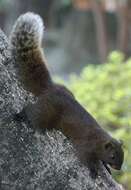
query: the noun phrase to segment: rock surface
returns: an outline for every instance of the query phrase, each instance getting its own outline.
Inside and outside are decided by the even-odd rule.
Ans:
[[[110,175],[101,166],[101,170],[99,172],[99,177],[95,180],[92,179],[89,174],[88,168],[81,165],[75,156],[73,149],[70,143],[67,139],[61,132],[53,130],[54,131],[44,131],[46,132],[37,131],[31,127],[27,121],[16,122],[13,118],[14,113],[19,112],[23,107],[31,98],[25,91],[21,88],[14,71],[15,60],[11,57],[8,48],[8,41],[6,37],[2,31],[0,31],[0,190],[110,190],[122,190],[122,187],[114,181]]]

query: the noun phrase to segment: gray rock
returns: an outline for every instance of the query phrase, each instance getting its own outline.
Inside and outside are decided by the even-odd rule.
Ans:
[[[8,42],[5,36],[1,30],[0,33],[0,190],[110,190],[119,190],[123,188],[115,182],[112,178],[102,166],[98,177],[95,181],[90,177],[88,168],[87,168],[80,164],[75,155],[73,148],[71,144],[64,135],[60,132],[55,130],[42,132],[32,128],[28,121],[14,121],[14,114],[20,111],[27,102],[31,100],[32,97],[23,90],[18,82],[17,77],[14,72],[15,60],[11,58],[10,53],[8,49]]]

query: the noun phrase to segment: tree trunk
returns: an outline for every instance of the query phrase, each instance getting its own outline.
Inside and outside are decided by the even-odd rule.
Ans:
[[[120,7],[118,7],[118,49],[123,52],[125,53],[126,56],[128,54],[129,36],[129,27],[130,25],[128,16],[129,12],[129,8],[127,4],[126,6]]]
[[[96,26],[96,29],[97,33],[96,31],[97,39],[98,49],[101,60],[104,63],[106,61],[108,50],[108,44],[107,33],[105,23],[105,17],[104,12],[101,7],[101,6],[96,0],[92,0],[92,5],[94,16],[94,18]]]

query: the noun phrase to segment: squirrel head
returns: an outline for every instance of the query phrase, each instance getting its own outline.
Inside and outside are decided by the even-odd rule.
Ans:
[[[101,158],[104,163],[105,161],[105,163],[110,165],[113,169],[120,170],[124,159],[124,154],[121,141],[118,141],[113,138],[112,139],[108,141],[103,144],[103,151],[102,158]]]

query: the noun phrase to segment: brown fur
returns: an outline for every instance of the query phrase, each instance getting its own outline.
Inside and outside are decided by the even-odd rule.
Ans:
[[[124,154],[120,142],[111,137],[105,130],[101,128],[94,118],[81,106],[69,90],[65,87],[54,83],[51,78],[47,68],[45,64],[45,59],[42,52],[41,48],[39,47],[30,49],[27,48],[21,49],[16,47],[12,49],[12,53],[15,57],[18,64],[18,71],[20,75],[20,79],[25,88],[26,89],[34,94],[38,99],[36,103],[28,105],[25,109],[27,115],[32,124],[36,127],[49,129],[54,128],[63,132],[63,134],[69,138],[73,144],[76,150],[76,152],[79,158],[84,164],[88,164],[92,172],[96,173],[98,163],[101,161],[105,164],[109,164],[116,169],[120,169],[123,161]]]

